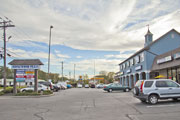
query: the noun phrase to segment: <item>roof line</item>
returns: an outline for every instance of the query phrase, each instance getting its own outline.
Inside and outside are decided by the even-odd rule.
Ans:
[[[125,60],[119,64],[119,65],[127,61],[141,52],[145,50],[148,50],[150,46],[151,46],[158,41],[163,37],[172,31],[174,31],[179,34],[180,34],[180,32],[176,31],[174,28],[172,29],[163,35],[159,37],[159,38],[155,40],[147,46],[141,49],[129,57]]]

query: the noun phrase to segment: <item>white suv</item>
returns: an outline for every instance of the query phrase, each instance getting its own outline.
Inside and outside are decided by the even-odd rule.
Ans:
[[[180,99],[180,84],[177,83],[169,79],[151,79],[149,80],[139,80],[135,85],[133,92],[135,97],[139,99],[143,102],[147,102],[151,104],[156,104],[158,101],[158,99],[167,99],[172,98],[174,100],[178,100],[179,97]]]

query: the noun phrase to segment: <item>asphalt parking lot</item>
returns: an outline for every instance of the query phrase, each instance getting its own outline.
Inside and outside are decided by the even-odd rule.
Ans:
[[[0,98],[0,120],[118,120],[161,120],[159,119],[168,120],[179,120],[180,114],[180,101],[176,102],[172,101],[173,100],[160,101],[160,103],[156,105],[152,105],[141,103],[138,99],[134,98],[131,92],[115,92],[109,93],[105,92],[101,89],[83,88],[74,88],[72,89],[64,90],[57,92],[52,96],[46,97],[24,97],[2,96]]]

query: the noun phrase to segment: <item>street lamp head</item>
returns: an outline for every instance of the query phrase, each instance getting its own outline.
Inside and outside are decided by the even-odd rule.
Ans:
[[[12,38],[12,36],[10,36],[9,35],[8,40]]]
[[[50,28],[52,29],[53,27],[51,24]]]

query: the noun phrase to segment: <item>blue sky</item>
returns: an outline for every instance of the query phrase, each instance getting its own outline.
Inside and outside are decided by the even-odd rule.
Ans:
[[[67,76],[71,71],[71,76],[73,76],[74,63],[76,65],[76,79],[80,75],[88,74],[91,78],[94,73],[94,62],[97,74],[101,71],[114,72],[118,72],[119,68],[118,64],[138,50],[144,47],[144,36],[147,31],[147,24],[149,24],[154,40],[173,28],[180,32],[180,0],[172,0],[174,1],[166,0],[50,0],[19,0],[18,2],[14,0],[1,0],[0,9],[0,17],[5,19],[4,15],[11,20],[16,27],[7,29],[7,36],[13,36],[7,43],[7,50],[12,56],[7,58],[7,63],[14,59],[21,59],[38,58],[45,64],[41,68],[42,70],[47,72],[48,49],[49,37],[49,29],[50,25],[53,25],[52,34],[51,59],[51,64],[50,71],[53,73],[61,73],[61,61],[64,61],[64,72]],[[0,37],[0,47],[2,50],[3,44],[2,37]],[[0,28],[0,36],[2,36],[3,32]],[[1,59],[0,66],[3,62]]]

